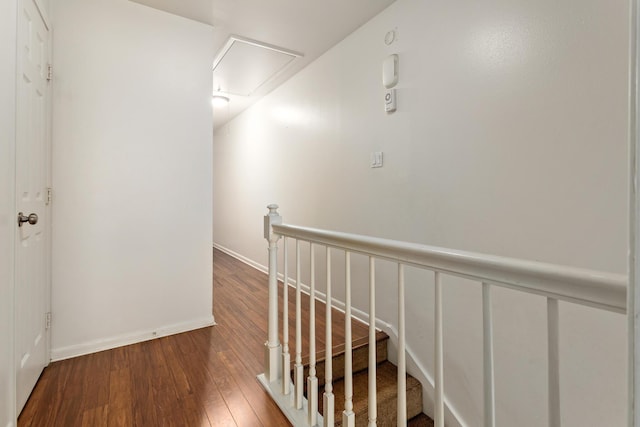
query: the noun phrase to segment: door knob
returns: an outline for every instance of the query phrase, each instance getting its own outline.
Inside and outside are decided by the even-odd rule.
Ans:
[[[38,220],[38,218],[37,214],[33,213],[27,216],[21,212],[19,213],[18,214],[18,224],[20,228],[23,224],[23,223],[27,222],[32,225],[33,225],[37,224]]]

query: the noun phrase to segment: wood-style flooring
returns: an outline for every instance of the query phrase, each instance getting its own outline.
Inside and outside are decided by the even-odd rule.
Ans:
[[[290,424],[257,381],[256,376],[263,371],[264,345],[267,334],[267,276],[219,251],[214,251],[214,315],[218,325],[189,332],[53,363],[45,369],[18,421],[18,427],[63,426],[285,426]],[[334,310],[334,330],[333,343],[342,344],[344,337],[344,316]],[[318,316],[317,349],[324,349],[324,306],[318,303],[316,309]],[[353,330],[354,340],[366,338],[367,332],[365,326],[354,321]],[[294,349],[294,320],[290,324],[290,347]],[[289,289],[290,314],[294,312],[294,291]],[[309,312],[309,297],[303,297],[303,311]],[[308,325],[304,322],[302,335],[307,336]],[[303,348],[309,348],[306,339]]]

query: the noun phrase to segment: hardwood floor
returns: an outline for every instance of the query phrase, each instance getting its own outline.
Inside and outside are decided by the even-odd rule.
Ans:
[[[263,370],[263,351],[267,333],[267,276],[219,251],[214,251],[214,314],[218,325],[193,331],[54,363],[46,368],[18,420],[18,427],[64,426],[281,426],[291,425],[255,379]],[[342,343],[344,338],[344,316],[334,310],[334,343]],[[318,315],[317,344],[319,349],[324,347],[324,305],[318,304],[316,308]],[[354,341],[367,337],[365,326],[354,321],[353,329]],[[294,324],[290,321],[290,348],[294,348]],[[290,313],[294,306],[294,291],[289,289]],[[309,298],[303,297],[303,311],[308,312]],[[303,322],[303,335],[307,335],[308,326]],[[302,348],[309,348],[305,340]]]

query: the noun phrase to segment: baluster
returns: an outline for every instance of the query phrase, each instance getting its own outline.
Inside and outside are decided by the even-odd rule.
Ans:
[[[329,427],[334,426],[334,415],[335,397],[333,393],[332,378],[332,294],[331,271],[331,251],[328,246],[326,249],[326,269],[327,279],[326,302],[326,334],[325,339],[326,343],[325,352],[325,387],[323,407],[324,409],[324,426]]]
[[[494,374],[493,339],[492,313],[491,300],[491,288],[489,284],[483,282],[482,286],[483,304],[483,343],[484,385],[484,427],[495,427],[495,397]]]
[[[353,411],[353,386],[352,363],[352,341],[351,318],[351,260],[349,252],[345,252],[345,369],[344,374],[345,386],[345,407],[343,413],[343,420],[342,425],[345,427],[355,427],[355,414]]]
[[[375,258],[369,257],[369,334],[369,348],[368,379],[368,426],[377,426],[377,405],[376,372],[377,361],[376,352],[376,316],[375,307],[376,303],[375,286]]]
[[[440,273],[435,271],[435,296],[434,300],[435,308],[435,370],[435,390],[434,427],[444,427],[443,380],[443,336],[442,301],[442,289]]]
[[[303,376],[304,369],[301,356],[302,348],[301,302],[301,274],[300,251],[300,241],[296,239],[296,323],[295,330],[296,340],[295,344],[296,348],[294,378],[294,389],[295,395],[294,404],[296,409],[301,410],[303,405],[304,375]]]
[[[277,211],[278,205],[273,204],[268,206],[269,212],[264,218],[264,236],[269,242],[268,255],[269,253],[269,268],[268,287],[269,291],[268,310],[268,340],[265,346],[265,377],[270,382],[276,381],[280,378],[281,356],[281,349],[278,337],[278,291],[277,268],[277,241],[281,237],[273,232],[272,225],[281,223],[282,219]]]
[[[310,357],[309,376],[307,380],[308,417],[308,422],[311,427],[317,425],[318,397],[318,381],[316,375],[316,342],[315,333],[316,323],[315,312],[315,246],[310,242],[310,309],[309,347]]]
[[[287,239],[285,236],[283,239],[283,313],[282,317],[283,321],[283,332],[282,375],[282,393],[287,396],[290,392],[290,368],[289,339],[288,308],[288,250]]]
[[[558,300],[551,298],[547,298],[548,334],[548,407],[549,427],[560,427],[561,423],[559,365],[559,313]]]
[[[398,385],[397,412],[397,426],[406,426],[407,422],[406,401],[406,363],[405,322],[405,299],[404,264],[398,264],[398,352],[398,360],[397,381]]]

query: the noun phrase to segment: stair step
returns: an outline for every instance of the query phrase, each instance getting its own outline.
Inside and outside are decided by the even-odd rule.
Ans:
[[[396,425],[397,369],[392,363],[385,361],[377,366],[376,378],[377,400],[377,425],[381,427]],[[366,369],[353,376],[353,404],[356,422],[356,426],[367,426],[368,422],[368,373]],[[412,419],[422,413],[422,388],[420,382],[408,374],[406,381],[407,389],[407,419]],[[344,380],[333,381],[333,391],[336,405],[335,422],[336,427],[342,425],[342,412],[344,408]],[[319,412],[324,414],[322,394],[325,390],[319,389]],[[417,426],[428,425],[430,424],[411,424]]]
[[[368,338],[366,337],[354,341],[352,345],[352,371],[354,374],[367,369],[368,365]],[[332,361],[333,382],[344,378],[345,354],[345,345],[340,345],[333,348],[333,363]],[[387,360],[387,347],[388,335],[380,331],[376,331],[376,359],[378,364]],[[324,351],[317,352],[316,373],[319,386],[323,386],[325,382],[325,364],[326,356]],[[304,378],[307,378],[309,374],[309,360],[306,356],[302,362],[304,366]],[[306,394],[306,380],[305,382],[305,396]],[[293,370],[290,377],[293,379]]]
[[[423,413],[421,413],[407,422],[407,427],[434,427],[434,421],[428,416]]]

